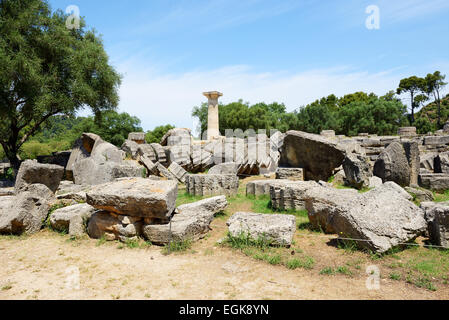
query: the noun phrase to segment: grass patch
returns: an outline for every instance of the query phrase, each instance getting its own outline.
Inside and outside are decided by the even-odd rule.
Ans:
[[[340,266],[336,268],[335,272],[340,274],[347,275],[352,275],[352,273],[348,267],[346,266]]]
[[[305,269],[313,269],[315,262],[313,258],[306,255],[299,249],[293,250],[283,247],[277,246],[273,246],[270,240],[263,236],[261,236],[257,239],[253,239],[249,234],[242,233],[238,236],[234,237],[228,233],[228,234],[222,244],[239,250],[247,256],[251,257],[257,260],[264,261],[272,265],[282,265],[292,270],[300,268]],[[290,256],[297,254],[300,256],[293,258]]]
[[[305,256],[301,258],[294,258],[287,261],[286,266],[287,268],[292,269],[302,268],[305,269],[313,269],[315,262],[315,261],[312,257],[306,256]]]
[[[232,248],[241,250],[250,247],[255,247],[261,249],[268,249],[271,243],[267,238],[262,236],[257,239],[253,239],[248,232],[246,235],[245,233],[241,233],[239,236],[235,237],[228,233],[224,243],[228,245]]]
[[[401,280],[402,277],[401,274],[393,272],[393,273],[390,274],[389,278],[392,280],[398,281]]]
[[[1,286],[1,291],[6,291],[12,289],[12,285],[8,284],[6,286],[5,284],[2,288]]]
[[[321,275],[334,275],[335,273],[334,269],[330,267],[326,267],[322,269],[319,273]]]
[[[444,202],[449,201],[449,190],[446,190],[443,194],[434,192],[434,198],[435,198],[434,202]]]
[[[148,248],[152,246],[152,243],[149,241],[145,241],[141,239],[135,238],[131,238],[133,239],[126,239],[126,241],[119,245],[118,248],[121,249],[125,248],[132,249],[143,249]]]
[[[102,235],[97,241],[96,246],[98,247],[104,245],[107,241],[105,237],[105,235]]]
[[[436,291],[437,289],[429,277],[425,276],[419,276],[415,278],[414,278],[410,276],[407,278],[407,282],[416,286],[417,287],[426,289],[430,291]]]
[[[195,196],[191,195],[186,191],[182,192],[178,192],[178,195],[176,201],[176,207],[180,206],[181,205],[195,202],[200,201],[206,198],[206,197],[199,196]]]
[[[163,247],[162,251],[164,255],[167,255],[171,253],[178,253],[185,252],[190,249],[191,249],[192,245],[192,241],[190,240],[185,240],[181,241],[173,241]]]

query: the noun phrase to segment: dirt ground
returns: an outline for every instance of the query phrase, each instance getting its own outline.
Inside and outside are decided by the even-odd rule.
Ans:
[[[287,268],[285,263],[270,264],[269,259],[257,259],[247,252],[217,243],[227,235],[226,221],[234,212],[264,209],[259,200],[258,207],[244,195],[245,183],[256,178],[249,178],[241,183],[239,195],[233,199],[228,199],[230,205],[226,211],[212,222],[212,229],[204,239],[194,243],[187,251],[166,255],[163,248],[142,243],[140,247],[134,248],[115,242],[107,242],[87,238],[72,240],[68,236],[45,229],[39,233],[28,237],[0,236],[0,299],[46,299],[53,300],[76,299],[178,299],[202,300],[207,299],[295,299],[445,299],[449,299],[449,251],[442,252],[421,247],[412,247],[379,259],[357,250],[349,250],[335,245],[335,237],[299,228],[295,235],[293,247],[288,249],[273,249],[275,255],[281,255],[285,262],[293,256],[299,260],[313,260],[313,264],[292,269]],[[366,284],[368,276],[367,269],[375,265],[380,271],[380,286],[378,290],[368,290]],[[179,190],[178,201],[186,201],[183,190]],[[308,221],[306,217],[297,216],[298,222]],[[417,244],[423,245],[423,239],[418,239]],[[322,270],[333,270],[330,274]]]
[[[213,222],[211,235],[196,243],[187,252],[168,255],[164,255],[160,247],[153,246],[131,249],[117,243],[102,243],[93,239],[70,240],[69,237],[45,230],[33,236],[22,238],[0,237],[0,299],[189,299],[356,299],[449,299],[449,290],[445,287],[433,292],[401,281],[394,281],[382,276],[379,290],[368,290],[365,284],[367,276],[363,267],[360,274],[346,275],[323,275],[319,273],[320,264],[332,263],[338,266],[339,260],[357,259],[359,253],[349,254],[329,245],[329,240],[320,237],[312,239],[305,237],[297,244],[307,252],[319,252],[320,256],[315,256],[318,266],[310,270],[301,269],[289,270],[285,266],[273,265],[249,257],[237,250],[218,245],[217,241],[226,233],[225,219],[217,219]],[[79,270],[79,289],[68,280],[77,275],[76,270]]]

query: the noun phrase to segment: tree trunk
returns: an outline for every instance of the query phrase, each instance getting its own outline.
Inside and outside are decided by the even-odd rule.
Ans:
[[[415,121],[414,114],[415,103],[414,105],[414,95],[412,91],[411,94],[411,123],[412,125]]]
[[[4,150],[5,154],[9,161],[11,165],[15,172],[17,172],[20,166],[21,162],[17,154],[17,150],[16,149],[2,143],[2,146]]]
[[[438,120],[437,125],[438,123],[438,130],[441,129],[441,105],[440,100],[439,93],[437,90],[437,97],[436,101],[437,99],[438,111]]]

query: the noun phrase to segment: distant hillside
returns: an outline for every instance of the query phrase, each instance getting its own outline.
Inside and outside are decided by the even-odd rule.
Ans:
[[[436,103],[437,102],[432,102],[421,109],[416,115],[417,122],[419,118],[423,118],[429,120],[431,124],[436,126],[437,122],[437,111],[438,107]],[[449,122],[449,94],[442,98],[441,101],[441,124],[444,125],[448,120]]]

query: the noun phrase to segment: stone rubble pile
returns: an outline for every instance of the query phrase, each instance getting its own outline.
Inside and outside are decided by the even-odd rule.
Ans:
[[[12,234],[16,235],[27,234],[33,234],[39,232],[47,218],[52,203],[56,201],[55,192],[59,185],[65,168],[54,165],[40,164],[36,161],[29,160],[22,163],[17,175],[14,195],[0,197],[0,234]]]
[[[186,189],[189,194],[195,196],[205,196],[224,195],[229,196],[237,194],[239,186],[239,178],[234,175],[210,174],[199,174],[195,175],[189,174],[186,177]]]

